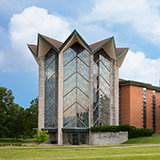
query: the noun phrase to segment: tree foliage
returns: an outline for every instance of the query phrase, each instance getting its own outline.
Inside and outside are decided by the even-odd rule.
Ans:
[[[48,130],[45,131],[44,129],[43,131],[37,130],[37,134],[34,135],[34,137],[37,143],[40,144],[44,142],[47,142],[49,139],[49,135],[47,134],[48,132]]]
[[[8,137],[17,138],[17,141],[20,136],[26,137],[32,137],[35,133],[33,130],[33,128],[37,128],[38,126],[38,98],[33,99],[30,103],[30,107],[26,109],[25,109],[14,102],[14,97],[11,90],[8,90],[8,89],[4,87],[0,87],[0,137]]]

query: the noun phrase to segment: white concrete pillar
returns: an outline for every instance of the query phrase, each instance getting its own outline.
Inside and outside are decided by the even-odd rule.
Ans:
[[[45,97],[45,56],[43,56],[39,58],[39,96],[38,111],[38,130],[42,130],[40,129],[44,128],[44,113]]]
[[[63,145],[63,134],[62,130],[63,126],[63,52],[60,52],[59,55],[59,67],[58,71],[59,75],[58,76],[58,145]]]

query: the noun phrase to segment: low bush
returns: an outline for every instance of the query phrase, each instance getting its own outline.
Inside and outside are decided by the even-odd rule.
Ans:
[[[118,126],[97,126],[91,127],[91,132],[115,132],[124,131],[128,131],[128,138],[132,138],[143,137],[151,136],[154,132],[152,129],[142,128],[137,128],[133,126],[127,125],[120,125]]]

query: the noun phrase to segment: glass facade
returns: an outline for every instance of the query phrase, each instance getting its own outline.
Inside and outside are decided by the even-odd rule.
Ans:
[[[64,51],[63,62],[64,66],[63,71],[63,104],[63,127],[89,127],[89,52],[77,42],[74,44],[66,50]]]
[[[46,54],[45,59],[45,109],[44,122],[45,122],[44,126],[47,127],[57,127],[57,115],[58,97],[58,54],[52,49]]]
[[[103,49],[102,49],[95,53],[94,55],[93,74],[93,120],[94,126],[103,125],[110,125],[110,59]]]

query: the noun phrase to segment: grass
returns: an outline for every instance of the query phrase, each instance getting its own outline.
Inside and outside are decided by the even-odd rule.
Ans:
[[[133,159],[140,160],[144,159],[147,160],[159,160],[160,158],[160,146],[133,147],[125,148],[109,148],[109,146],[114,146],[116,145],[104,145],[100,146],[94,145],[91,146],[87,145],[86,146],[82,145],[82,146],[33,146],[22,146],[18,147],[14,146],[10,146],[0,147],[0,160],[7,160],[12,159],[21,160],[19,159],[28,160],[32,160],[37,159],[41,160],[48,159],[66,159],[70,160],[77,159],[84,159],[88,160],[95,159],[115,160],[119,159],[126,160],[135,160]],[[146,137],[130,139],[126,142],[122,144],[116,146],[139,145],[150,144],[160,144],[160,134],[155,134],[150,137]],[[5,143],[12,142],[17,142],[13,139],[0,139],[0,143],[6,141],[8,141]],[[34,142],[34,140],[32,139],[26,140],[20,139],[19,143],[25,143]],[[97,147],[98,148],[93,148],[93,147]],[[101,148],[104,147],[106,148]]]
[[[18,160],[22,159],[25,160],[31,160],[36,159],[40,160],[51,159],[66,159],[70,160],[77,159],[100,159],[111,160],[121,159],[125,160],[142,159],[152,160],[150,159],[158,160],[160,157],[160,146],[152,147],[154,146],[150,147],[146,147],[120,148],[106,148],[86,149],[66,149],[52,150],[48,149],[44,150],[26,150],[28,149],[20,150],[0,150],[0,159],[3,160],[15,159]]]
[[[160,144],[160,134],[153,134],[152,136],[148,137],[133,138],[128,140],[129,141],[122,143],[125,144]]]

